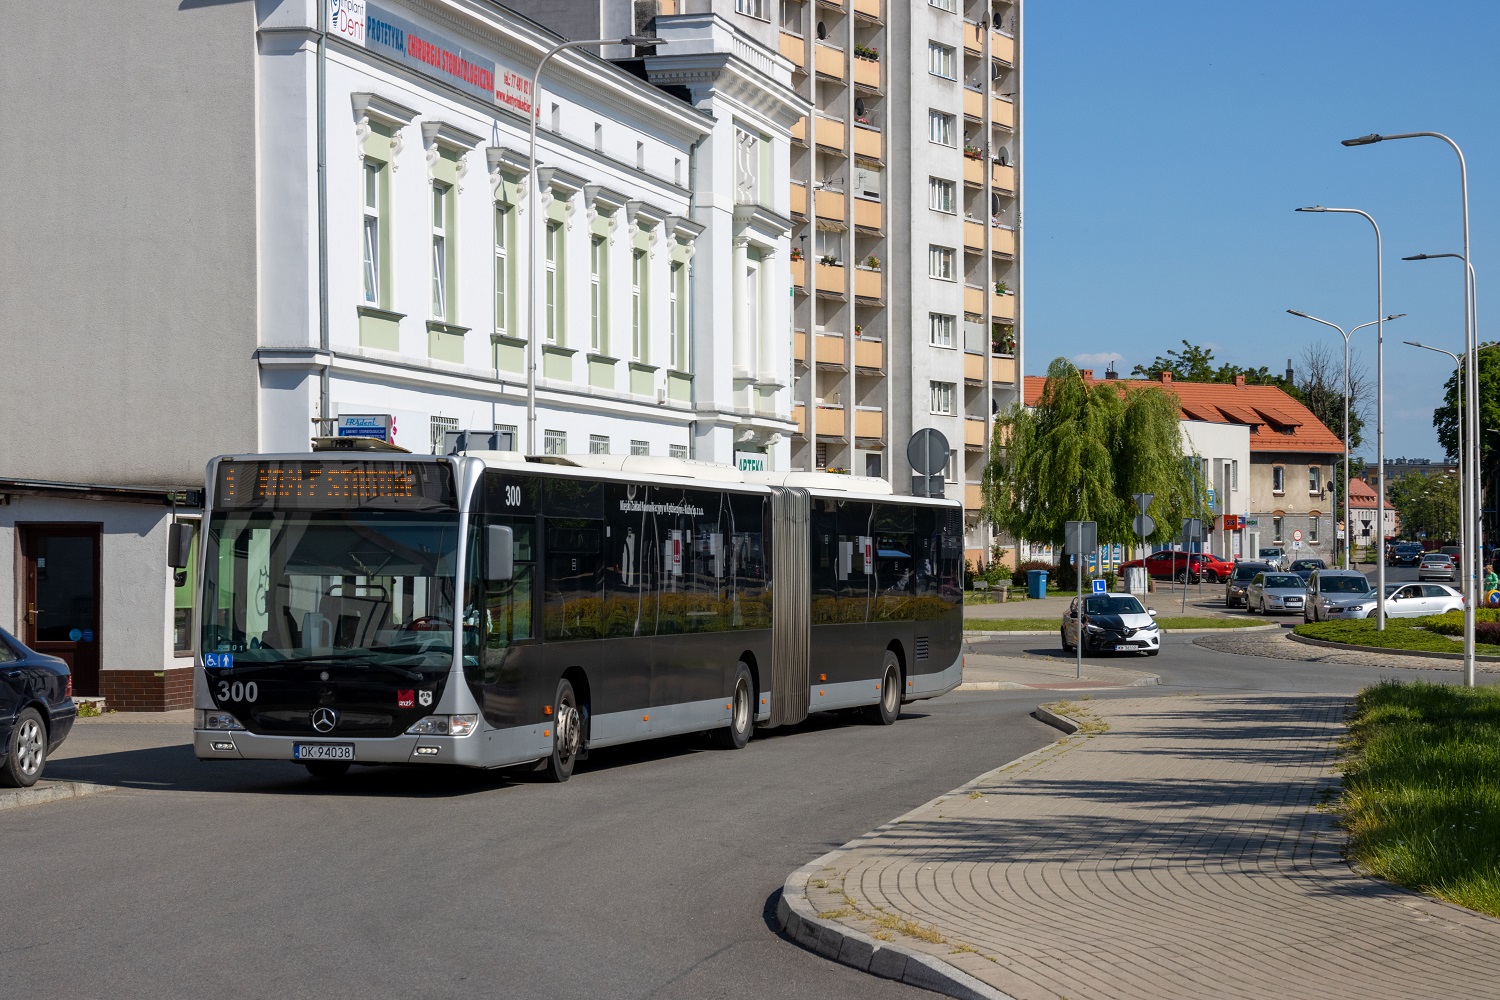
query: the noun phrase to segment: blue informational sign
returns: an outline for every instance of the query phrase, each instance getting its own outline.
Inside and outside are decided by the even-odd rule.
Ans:
[[[77,642],[81,640],[83,636],[82,630],[77,628],[72,628],[68,634],[69,639],[72,641]]]
[[[1096,594],[1102,594],[1106,593],[1106,581],[1102,579],[1096,579],[1092,581],[1092,592]]]
[[[1216,512],[1217,510],[1216,497],[1216,491],[1210,487],[1207,492],[1208,507],[1211,513]]]
[[[92,629],[83,629],[82,641],[87,642],[92,642],[94,639],[94,633]]]
[[[204,656],[205,667],[212,669],[227,669],[233,667],[233,655],[228,653],[211,653]]]

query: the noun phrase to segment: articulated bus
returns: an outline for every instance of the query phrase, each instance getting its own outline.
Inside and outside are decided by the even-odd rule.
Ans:
[[[963,514],[957,502],[894,496],[882,480],[818,473],[758,473],[678,459],[597,455],[532,457],[500,451],[425,457],[366,450],[224,457],[209,463],[198,589],[200,627],[195,674],[195,752],[202,759],[290,760],[322,779],[340,776],[353,764],[441,764],[513,769],[531,766],[562,782],[590,749],[700,731],[724,748],[744,747],[755,728],[797,724],[812,712],[845,711],[888,726],[906,701],[939,696],[961,683]]]

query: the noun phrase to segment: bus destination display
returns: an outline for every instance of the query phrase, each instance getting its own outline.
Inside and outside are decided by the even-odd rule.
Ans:
[[[447,465],[435,463],[348,461],[300,461],[278,462],[255,461],[249,462],[222,462],[218,468],[214,505],[222,509],[287,509],[310,510],[370,508],[399,509],[456,509],[452,472]]]

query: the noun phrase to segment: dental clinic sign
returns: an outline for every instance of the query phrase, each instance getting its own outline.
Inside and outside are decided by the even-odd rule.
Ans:
[[[325,0],[336,10],[331,23],[333,32],[368,49],[393,59],[423,74],[454,86],[485,101],[505,105],[524,115],[532,110],[529,76],[497,68],[494,62],[451,37],[418,25],[365,0]]]

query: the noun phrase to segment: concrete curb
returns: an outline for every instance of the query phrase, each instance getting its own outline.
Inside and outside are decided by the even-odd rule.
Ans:
[[[0,791],[0,809],[14,808],[70,799],[115,790],[114,786],[99,785],[83,782],[68,781],[45,784],[23,789],[11,789]]]
[[[1299,635],[1288,631],[1287,636],[1293,642],[1339,650],[1366,652],[1462,661],[1464,657],[1463,652],[1450,652],[1419,650],[1409,650],[1340,642]],[[1476,661],[1494,663],[1500,663],[1500,656],[1475,654]]]
[[[818,917],[806,896],[807,881],[867,838],[884,832],[939,802],[963,794],[995,773],[1057,748],[1054,742],[987,771],[968,782],[921,805],[799,868],[785,881],[777,909],[777,922],[784,933],[800,946],[836,962],[882,977],[964,1000],[1015,1000],[1010,996],[933,956],[906,949],[890,942],[879,941],[848,926]],[[1082,727],[1076,722],[1038,706],[1034,717],[1070,735]]]
[[[966,691],[1029,690],[1033,691],[1050,690],[1063,691],[1074,690],[1074,688],[1049,688],[1044,685],[1032,684],[1010,681],[977,681],[961,683],[955,690]],[[1093,690],[1120,690],[1139,687],[1156,686],[1162,683],[1160,675],[1135,672],[1140,674],[1137,678],[1127,683],[1115,684],[1099,683],[1108,685]],[[1063,679],[1061,683],[1077,684],[1076,679],[1072,680]]]
[[[1162,628],[1161,633],[1169,635],[1186,635],[1232,633],[1252,633],[1284,628],[1279,624],[1264,624],[1266,625],[1217,627],[1184,629],[1170,629]],[[966,629],[963,634],[967,641],[979,637],[1046,636],[1057,635],[1057,630],[1038,631],[1034,630],[972,630]]]

